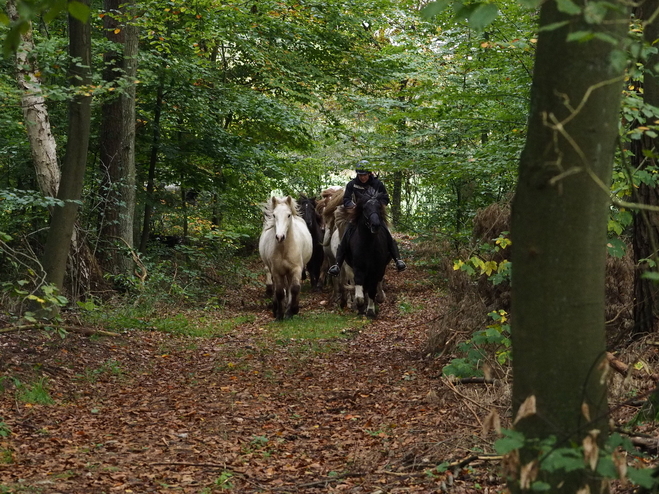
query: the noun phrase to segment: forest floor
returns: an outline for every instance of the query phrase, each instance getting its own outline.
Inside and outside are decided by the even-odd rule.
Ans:
[[[430,329],[436,324],[446,297],[440,278],[411,261],[407,271],[397,274],[391,266],[386,274],[387,299],[375,320],[347,317],[349,327],[340,338],[310,340],[281,335],[285,323],[274,323],[263,296],[263,287],[248,283],[226,299],[222,310],[182,310],[187,319],[226,328],[206,337],[183,336],[155,330],[126,328],[115,337],[84,336],[73,331],[63,338],[41,331],[19,331],[0,334],[0,431],[0,492],[53,494],[270,492],[289,493],[503,492],[505,488],[500,459],[493,448],[496,432],[483,430],[488,417],[495,409],[504,426],[510,423],[510,389],[506,378],[493,384],[457,384],[441,376],[448,357],[434,359],[425,354]],[[332,306],[327,292],[315,293],[304,287],[301,299],[301,313],[322,318],[345,312]],[[29,382],[43,383],[54,403],[36,404],[19,398]],[[247,322],[222,327],[223,320]]]

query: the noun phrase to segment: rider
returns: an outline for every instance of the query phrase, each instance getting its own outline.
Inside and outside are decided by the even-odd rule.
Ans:
[[[380,194],[380,200],[385,206],[389,204],[389,197],[384,185],[369,169],[369,163],[365,160],[361,160],[357,165],[356,170],[357,176],[348,183],[345,188],[343,200],[343,204],[345,208],[350,209],[355,207],[362,194],[369,188],[373,188],[376,192]],[[355,228],[355,224],[350,222],[347,227],[345,232],[337,249],[336,264],[329,268],[328,273],[333,276],[338,276],[345,257],[346,250],[349,249],[349,240]],[[398,247],[389,230],[384,225],[384,230],[386,234],[388,249],[394,261],[397,270],[402,271],[406,269],[406,265],[400,257]]]

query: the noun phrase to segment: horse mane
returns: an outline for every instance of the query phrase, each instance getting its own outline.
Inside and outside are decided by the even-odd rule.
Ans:
[[[263,229],[267,229],[274,226],[274,213],[273,200],[279,203],[286,203],[289,198],[291,202],[290,207],[291,211],[294,216],[301,216],[301,213],[298,204],[296,200],[290,196],[284,197],[280,197],[272,196],[269,200],[264,203],[260,205],[263,212],[264,218],[263,225]]]
[[[335,225],[335,212],[339,206],[343,204],[344,189],[340,189],[335,191],[328,199],[322,213],[324,223],[327,228],[332,231]]]
[[[380,199],[384,194],[376,192],[374,189],[370,188],[366,192],[362,194],[355,207],[348,211],[349,216],[349,220],[356,224],[358,220],[361,216],[364,210],[364,206],[367,201],[371,199],[375,199],[378,200],[380,217],[383,224],[388,227],[389,222],[387,209]]]

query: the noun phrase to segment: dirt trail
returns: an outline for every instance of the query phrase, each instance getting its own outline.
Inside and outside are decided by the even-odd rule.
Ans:
[[[429,327],[443,301],[440,288],[413,261],[404,273],[387,272],[388,300],[378,318],[344,340],[278,342],[269,335],[271,315],[265,308],[259,287],[249,287],[218,314],[204,313],[204,317],[228,318],[243,314],[256,314],[255,322],[238,326],[228,334],[213,338],[186,338],[145,330],[128,331],[117,338],[89,338],[71,333],[66,339],[46,338],[36,331],[0,335],[0,371],[4,376],[45,375],[54,405],[29,405],[17,400],[12,380],[5,380],[0,398],[0,431],[12,431],[0,440],[0,492],[85,493],[338,492],[494,492],[503,489],[498,463],[483,455],[492,452],[493,432],[483,438],[482,423],[494,405],[503,417],[507,413],[505,385],[481,385],[457,388],[440,377],[443,362],[422,355]],[[325,293],[311,293],[304,287],[301,313],[333,311]],[[469,459],[463,466],[430,472],[439,464]]]

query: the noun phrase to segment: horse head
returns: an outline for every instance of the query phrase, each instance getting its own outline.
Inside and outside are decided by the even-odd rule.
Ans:
[[[362,195],[355,208],[354,214],[357,221],[365,226],[374,234],[378,233],[381,226],[387,222],[385,206],[381,201],[382,194],[377,193],[373,188],[369,187]]]
[[[286,238],[289,229],[293,220],[293,216],[297,216],[297,204],[289,195],[285,198],[272,197],[272,212],[274,223],[276,241],[282,243]]]

